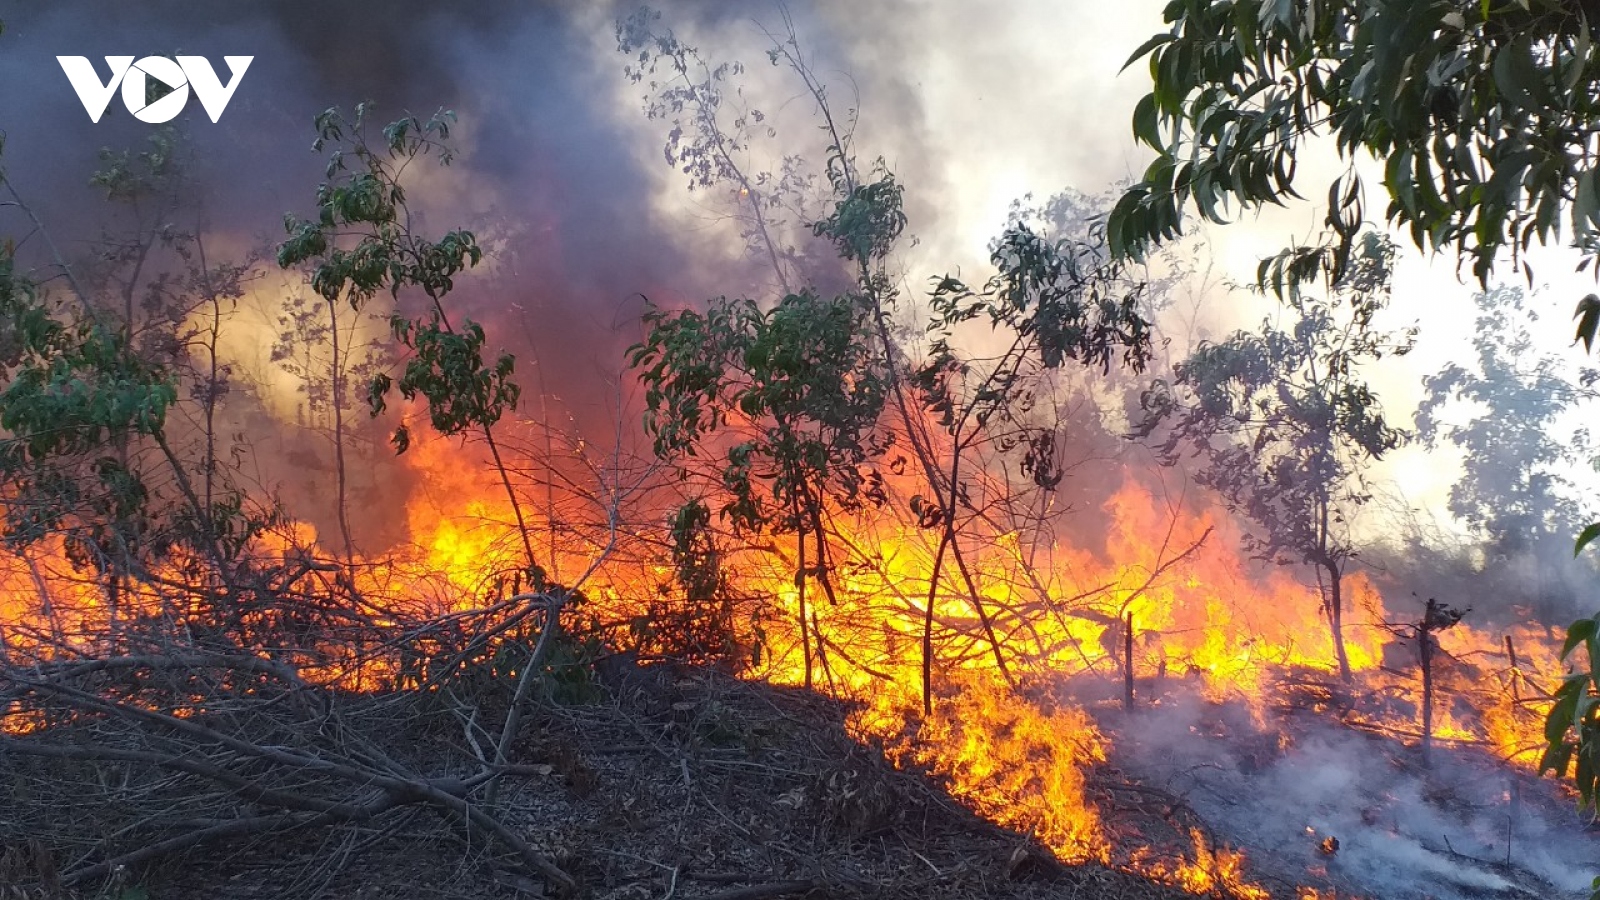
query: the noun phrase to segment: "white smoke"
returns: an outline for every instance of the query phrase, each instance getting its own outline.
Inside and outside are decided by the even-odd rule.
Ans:
[[[1292,710],[1267,712],[1268,722],[1258,722],[1242,704],[1216,705],[1175,684],[1159,705],[1102,719],[1113,735],[1112,761],[1134,777],[1182,798],[1212,828],[1221,843],[1245,850],[1256,875],[1296,883],[1330,883],[1341,891],[1388,900],[1584,897],[1600,853],[1600,841],[1585,831],[1574,803],[1553,784],[1506,767],[1485,753],[1435,745],[1431,768],[1423,766],[1419,751],[1394,740],[1336,724],[1323,714]],[[1326,853],[1322,842],[1336,839],[1337,851]]]

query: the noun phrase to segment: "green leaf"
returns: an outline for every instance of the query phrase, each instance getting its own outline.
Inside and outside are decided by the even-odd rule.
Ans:
[[[1578,699],[1574,707],[1573,724],[1581,727],[1589,718],[1597,703],[1600,703],[1600,698],[1586,689],[1576,692]],[[1591,641],[1591,651],[1596,645]]]
[[[1600,678],[1600,642],[1595,636],[1591,636],[1585,642],[1588,651],[1589,661],[1589,682],[1594,683],[1596,678]],[[1587,720],[1587,704],[1582,704],[1576,720],[1579,724]],[[1585,700],[1591,699],[1586,686],[1584,692]]]
[[[1141,58],[1156,48],[1175,40],[1175,36],[1169,32],[1155,35],[1145,41],[1127,60],[1119,70],[1119,74]]]
[[[1153,95],[1147,94],[1138,102],[1133,117],[1133,133],[1137,140],[1157,150],[1161,150],[1161,141],[1158,124],[1156,101]]]
[[[1574,783],[1579,793],[1579,812],[1587,812],[1592,810],[1594,806],[1597,778],[1600,778],[1593,764],[1593,759],[1580,748],[1574,755],[1577,762],[1576,769],[1574,773]]]
[[[1575,340],[1583,343],[1586,352],[1592,352],[1593,346],[1597,331],[1600,326],[1600,297],[1592,293],[1585,296],[1579,303],[1574,317],[1578,322]]]
[[[1574,553],[1575,557],[1581,553],[1585,546],[1586,546],[1600,536],[1600,522],[1588,525],[1579,536],[1575,544]]]
[[[1596,620],[1592,618],[1584,618],[1576,621],[1570,626],[1559,657],[1565,659],[1578,645],[1594,638],[1596,634],[1597,626]]]
[[[1569,768],[1574,749],[1573,745],[1565,741],[1549,743],[1542,755],[1539,770],[1541,775],[1548,771],[1552,771],[1561,777],[1565,776]]]
[[[1579,699],[1586,693],[1587,679],[1584,675],[1570,676],[1556,694],[1557,699],[1547,716],[1544,733],[1547,743],[1554,744],[1562,742],[1569,729],[1575,724],[1574,717]]]

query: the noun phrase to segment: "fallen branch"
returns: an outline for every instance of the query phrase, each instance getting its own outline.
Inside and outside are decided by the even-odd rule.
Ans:
[[[96,744],[71,746],[18,737],[0,743],[7,753],[84,761],[140,763],[206,779],[233,795],[256,804],[309,816],[277,815],[242,818],[179,835],[67,874],[74,883],[106,874],[117,866],[145,861],[219,837],[289,825],[301,827],[368,820],[399,806],[430,805],[489,833],[560,892],[569,893],[577,885],[572,877],[495,817],[466,798],[471,789],[510,773],[531,774],[542,770],[492,765],[468,777],[435,778],[415,774],[381,753],[356,753],[340,747],[338,721],[324,722],[318,733],[330,732],[319,746],[299,748],[235,734],[238,724],[219,713],[223,726],[214,728],[203,715],[179,716],[113,699],[25,671],[13,670],[8,679],[11,695],[27,694],[53,700],[79,712],[130,725],[140,741],[158,740],[174,746],[173,753]],[[345,784],[344,792],[369,795],[366,800],[319,798],[309,793],[304,779],[307,774]],[[294,733],[299,723],[268,720],[261,724],[276,733]],[[103,670],[87,664],[56,670],[67,677]],[[252,708],[258,715],[273,706],[270,699],[257,701]],[[296,788],[262,783],[274,774]],[[241,772],[247,762],[254,771]]]

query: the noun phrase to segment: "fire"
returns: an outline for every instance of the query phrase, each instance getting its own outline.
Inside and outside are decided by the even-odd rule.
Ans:
[[[419,496],[407,506],[408,528],[422,556],[418,563],[422,571],[442,574],[461,593],[463,601],[470,602],[482,589],[486,576],[517,569],[519,549],[513,545],[504,523],[515,521],[507,499],[484,474],[493,471],[473,454],[451,446],[451,442],[433,436],[420,442],[402,459],[422,486]]]
[[[863,736],[887,741],[888,754],[901,766],[916,766],[947,780],[953,795],[988,819],[1035,837],[1067,862],[1106,861],[1110,851],[1096,810],[1085,798],[1084,767],[1104,761],[1105,740],[1083,710],[1059,705],[1044,707],[1018,702],[1014,693],[993,678],[964,673],[950,696],[913,731],[906,728],[919,706],[914,695],[887,690],[851,723]]]
[[[1267,898],[1246,876],[1244,856],[1193,831],[1186,862],[1159,862],[1143,848],[1118,847],[1086,785],[1090,774],[1105,761],[1116,739],[1092,715],[1097,705],[1116,707],[1127,684],[1141,706],[1158,701],[1164,685],[1193,684],[1211,700],[1246,703],[1261,718],[1278,701],[1285,678],[1335,685],[1334,654],[1316,588],[1282,567],[1264,577],[1239,553],[1239,535],[1226,517],[1169,504],[1131,475],[1106,505],[1103,547],[993,525],[984,540],[962,536],[979,593],[976,603],[948,565],[936,585],[929,582],[940,534],[902,519],[899,501],[837,520],[836,603],[829,603],[813,575],[797,583],[795,547],[777,535],[765,547],[729,550],[725,563],[741,597],[769,598],[759,634],[742,626],[741,641],[761,648],[747,676],[793,686],[806,682],[808,645],[814,686],[857,704],[848,726],[903,767],[921,769],[944,781],[955,798],[994,822],[1033,836],[1066,862],[1118,861],[1197,894]],[[293,523],[259,538],[251,551],[257,569],[299,573],[294,579],[345,577],[356,596],[397,611],[403,605],[439,614],[483,609],[512,594],[522,578],[524,551],[503,486],[475,451],[439,438],[420,438],[405,459],[419,486],[405,512],[412,543],[344,567],[309,526]],[[1479,745],[1522,766],[1536,766],[1543,686],[1559,672],[1551,638],[1533,627],[1499,635],[1464,624],[1438,636],[1448,664],[1438,674],[1434,740]],[[7,555],[0,571],[0,647],[10,652],[55,642],[60,649],[114,639],[118,617],[167,614],[159,591],[131,582],[115,608],[106,603],[105,585],[75,569],[57,546],[27,556]],[[1376,587],[1359,574],[1350,578],[1347,647],[1358,693],[1403,697],[1406,703],[1349,711],[1351,722],[1415,741],[1421,736],[1415,710],[1420,691],[1415,662],[1404,657]],[[607,559],[581,588],[597,618],[615,622],[637,617],[672,575],[659,550],[659,509],[644,507],[633,522],[648,539]],[[571,575],[582,570],[600,543],[557,527],[554,509],[532,502],[523,511],[547,571]],[[305,677],[353,689],[379,690],[401,678],[397,662],[379,652],[304,663]],[[923,642],[931,595],[936,695],[931,715],[922,710]],[[36,724],[11,718],[5,728],[24,731]],[[798,623],[802,589],[808,616],[803,632]],[[1300,900],[1332,897],[1307,887]],[[998,657],[986,629],[1002,644]]]
[[[1242,854],[1223,848],[1214,847],[1204,833],[1197,829],[1191,831],[1190,836],[1193,846],[1193,859],[1169,873],[1157,868],[1153,874],[1163,876],[1192,893],[1199,895],[1236,897],[1242,900],[1269,900],[1269,893],[1245,879],[1243,874],[1244,858]]]

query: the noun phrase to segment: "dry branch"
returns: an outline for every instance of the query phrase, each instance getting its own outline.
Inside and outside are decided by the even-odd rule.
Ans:
[[[424,805],[491,835],[561,893],[576,887],[573,877],[469,797],[474,789],[510,774],[529,774],[531,770],[507,765],[481,766],[471,774],[429,775],[399,763],[369,743],[359,720],[362,698],[344,699],[318,688],[298,688],[322,693],[323,716],[308,720],[300,705],[276,702],[285,694],[258,690],[260,673],[285,674],[273,663],[248,654],[232,657],[178,653],[98,659],[6,670],[0,701],[39,711],[70,712],[76,725],[0,738],[0,755],[143,767],[183,775],[185,786],[179,791],[161,790],[162,780],[150,780],[135,799],[136,830],[154,835],[177,831],[111,857],[71,868],[62,876],[65,884],[86,884],[116,871],[205,843],[249,833],[367,822],[400,807]],[[194,705],[170,702],[173,695],[196,689],[193,679],[200,669],[243,677],[244,690],[230,691],[213,682]],[[120,699],[101,682],[107,673],[144,679],[133,699]],[[151,687],[165,686],[169,707],[183,716],[157,708]],[[239,802],[262,811],[239,812]]]

